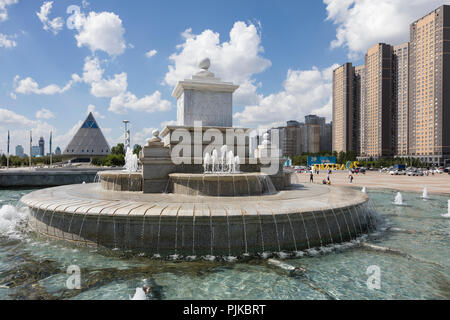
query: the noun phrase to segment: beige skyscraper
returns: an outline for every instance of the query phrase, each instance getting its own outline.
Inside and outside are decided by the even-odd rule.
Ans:
[[[366,77],[365,70],[365,65],[361,65],[354,68],[354,105],[354,119],[355,117],[354,126],[354,144],[357,155],[361,155],[361,149],[366,147],[362,145],[362,141],[364,141],[364,131],[361,127],[362,120],[366,116],[361,112],[363,111],[361,107],[365,102],[365,87],[366,83],[365,78]]]
[[[418,158],[429,164],[444,164],[445,160],[450,158],[450,6],[444,5],[414,22],[410,25],[410,56],[409,77],[410,81],[409,98],[409,152],[411,156]]]
[[[354,69],[351,63],[346,63],[333,71],[333,90],[332,109],[333,113],[332,128],[332,151],[343,152],[353,151],[353,129],[354,117],[353,110],[354,106],[353,101],[354,91],[353,87],[354,75]]]
[[[397,156],[408,156],[408,94],[409,72],[409,42],[394,46],[393,67],[393,93],[394,97],[393,102],[393,122],[394,154]]]
[[[388,156],[392,155],[392,57],[392,46],[386,44],[380,43],[369,49],[365,57],[365,69],[366,81],[364,102],[361,106],[361,134],[361,156],[377,158],[383,156]]]

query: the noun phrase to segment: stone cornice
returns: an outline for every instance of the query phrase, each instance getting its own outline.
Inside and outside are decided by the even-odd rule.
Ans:
[[[183,81],[180,81],[174,90],[172,96],[177,100],[186,89],[195,90],[207,91],[224,92],[228,92],[232,93],[237,90],[240,86],[228,82],[214,81],[187,80]]]

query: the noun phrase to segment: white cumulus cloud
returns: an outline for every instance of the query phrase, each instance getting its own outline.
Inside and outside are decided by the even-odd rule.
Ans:
[[[16,37],[0,33],[0,49],[1,47],[8,48],[12,48],[17,46],[17,42],[14,40],[12,40]]]
[[[152,95],[148,95],[140,99],[130,92],[127,92],[114,97],[111,99],[110,106],[108,110],[115,113],[122,114],[126,113],[128,109],[136,111],[142,111],[150,113],[157,112],[162,112],[170,110],[172,104],[168,101],[163,99],[160,91],[155,91]]]
[[[55,115],[49,110],[45,108],[42,108],[36,112],[36,118],[41,119],[50,119],[55,117]]]
[[[14,81],[15,93],[26,94],[49,95],[60,94],[65,92],[71,88],[74,83],[78,81],[75,75],[73,77],[63,88],[55,84],[51,84],[42,88],[39,85],[33,78],[29,77],[22,79],[21,80],[19,75],[15,76]]]
[[[255,103],[260,99],[256,92],[259,85],[253,77],[254,75],[262,72],[271,66],[271,61],[263,57],[264,50],[261,44],[261,37],[257,27],[254,24],[237,21],[233,26],[229,34],[230,38],[229,41],[220,42],[220,34],[208,29],[199,34],[194,34],[190,28],[183,32],[184,43],[177,45],[177,51],[170,56],[172,63],[169,67],[169,71],[166,73],[164,82],[173,87],[181,80],[189,78],[198,71],[198,62],[205,57],[209,57],[211,61],[211,66],[210,71],[213,72],[224,81],[228,81],[233,82],[241,86],[234,95],[235,104],[240,105]]]
[[[90,104],[89,106],[88,104],[88,108],[86,114],[92,113],[97,120],[97,118],[101,119],[105,119],[105,116],[104,116],[97,111],[96,112],[96,107],[94,105]]]
[[[332,72],[339,65],[335,64],[327,68],[321,70],[314,66],[309,70],[288,70],[286,79],[284,82],[282,91],[261,98],[258,104],[246,106],[242,112],[238,112],[233,115],[234,119],[238,121],[239,125],[249,127],[267,127],[277,126],[285,124],[287,120],[303,120],[305,115],[314,114],[326,117],[331,120],[332,105],[331,104],[332,82]]]
[[[63,19],[60,17],[55,18],[52,20],[48,17],[51,12],[53,1],[48,1],[44,2],[40,9],[40,12],[36,12],[36,14],[43,25],[43,29],[46,31],[51,31],[54,35],[58,34],[58,32],[62,30],[64,23]]]
[[[355,58],[359,57],[366,52],[369,48],[377,43],[382,42],[395,45],[409,40],[409,27],[411,23],[445,3],[446,4],[450,3],[449,1],[435,0],[379,0],[375,1],[371,0],[323,0],[326,6],[327,14],[327,19],[337,25],[336,38],[331,44],[331,48],[342,47],[347,47],[349,58]]]
[[[126,91],[127,87],[127,74],[124,72],[119,74],[115,74],[112,78],[106,79],[103,76],[105,70],[101,68],[98,58],[87,57],[85,61],[82,80],[91,86],[91,94],[96,97],[103,97],[110,98],[118,95]]]
[[[85,63],[82,77],[77,76],[78,78],[91,86],[91,94],[97,97],[111,98],[109,111],[116,113],[123,114],[129,110],[149,112],[166,111],[170,110],[171,104],[169,101],[162,99],[162,95],[159,91],[155,91],[152,95],[147,95],[143,98],[139,98],[134,94],[127,90],[128,86],[127,79],[127,73],[115,74],[112,78],[106,79],[104,77],[104,71],[101,67],[99,59],[96,57],[87,57]]]
[[[132,144],[140,144],[138,145],[144,146],[149,138],[152,138],[153,136],[152,134],[155,129],[156,128],[143,128],[142,130],[134,134],[132,141]]]
[[[18,0],[0,0],[0,22],[3,21],[7,20],[8,18],[7,6],[8,6],[19,3],[18,2]]]
[[[151,50],[147,52],[146,53],[145,55],[149,58],[153,57],[154,56],[157,54],[157,50],[153,49],[154,50]]]
[[[124,38],[125,29],[123,28],[122,21],[119,16],[112,12],[90,12],[87,16],[83,13],[76,14],[74,21],[74,27],[78,30],[78,34],[75,37],[77,41],[77,46],[80,47],[87,46],[93,53],[99,50],[103,51],[112,56],[122,55],[126,48],[126,44]]]
[[[26,126],[30,126],[35,124],[36,122],[32,120],[31,120],[24,116],[16,113],[15,112],[8,109],[0,108],[0,126],[11,125]]]

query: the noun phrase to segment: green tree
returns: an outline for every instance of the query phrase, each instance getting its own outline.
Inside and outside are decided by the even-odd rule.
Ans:
[[[112,148],[111,150],[111,154],[116,155],[121,155],[125,156],[125,152],[126,152],[124,148],[124,144],[123,143],[119,143],[118,145],[117,143],[117,146]]]
[[[140,151],[142,150],[142,146],[141,146],[137,144],[135,146],[134,144],[133,153],[139,156]]]

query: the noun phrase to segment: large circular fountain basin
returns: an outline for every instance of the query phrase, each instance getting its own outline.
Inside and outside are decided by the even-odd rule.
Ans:
[[[113,192],[103,190],[100,184],[84,184],[45,189],[33,192],[23,197],[20,202],[31,209],[30,228],[49,237],[71,241],[83,244],[111,248],[118,248],[141,253],[167,255],[177,254],[188,255],[240,255],[246,253],[258,253],[266,251],[300,250],[328,244],[347,241],[367,231],[371,224],[370,212],[367,206],[368,198],[364,193],[355,190],[331,186],[313,185],[298,186],[294,190],[281,191],[273,195],[234,197],[193,196],[176,194],[147,194],[132,192]]]
[[[200,195],[217,197],[242,196],[257,196],[275,193],[276,191],[268,175],[263,173],[221,173],[215,174],[211,173],[203,174],[181,173],[174,173],[169,175],[173,188],[174,194],[180,194],[196,196]]]

